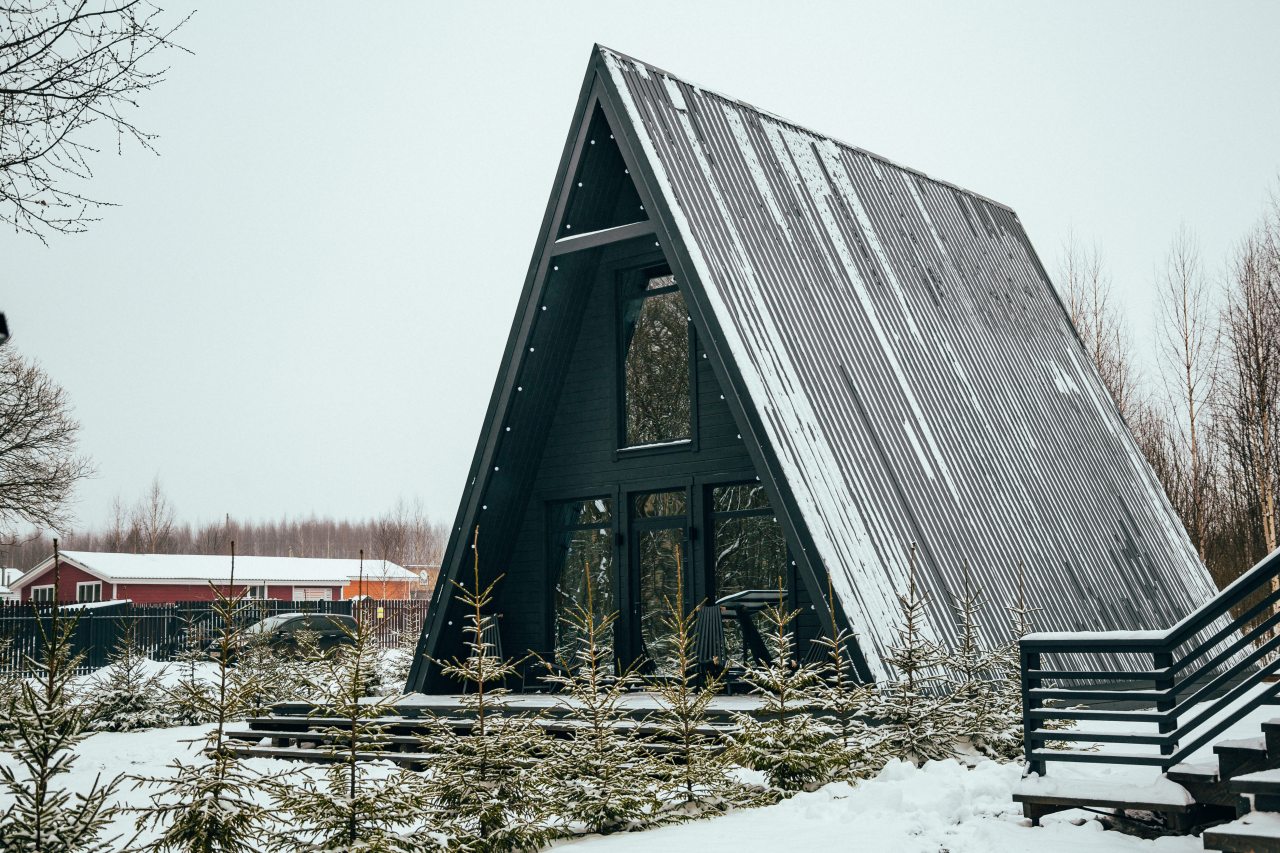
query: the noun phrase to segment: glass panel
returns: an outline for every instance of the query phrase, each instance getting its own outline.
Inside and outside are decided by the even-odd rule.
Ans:
[[[691,439],[690,360],[688,318],[684,300],[677,289],[628,301],[624,317],[624,387],[625,445],[633,446]],[[649,279],[649,286],[668,277]]]
[[[715,570],[715,597],[719,598],[748,589],[776,590],[786,585],[787,569],[787,549],[781,526],[769,511],[756,514],[714,518]],[[758,485],[714,489],[713,505],[721,511],[744,510],[764,499],[762,490]],[[735,620],[726,624],[726,656],[730,661],[746,663],[745,645],[740,623]],[[760,619],[754,619],[757,630],[761,628]]]
[[[674,275],[670,274],[649,277],[647,283],[646,290],[653,291],[675,286],[676,282]]]
[[[671,605],[682,606],[677,600],[678,590],[677,578],[683,564],[682,554],[683,528],[666,528],[654,530],[643,530],[638,533],[641,655],[653,664],[657,675],[670,675],[675,673],[672,635],[667,629],[664,618]]]
[[[715,524],[716,572],[716,596],[721,597],[749,589],[777,590],[785,581],[787,564],[785,539],[780,525],[770,514],[716,519]]]
[[[687,496],[684,490],[645,493],[637,495],[634,499],[634,518],[676,517],[685,515],[687,510]]]
[[[553,509],[553,525],[560,528],[567,527],[605,525],[609,524],[611,516],[610,507],[610,498],[599,498],[580,501],[576,501],[560,504]]]
[[[722,512],[739,511],[756,509],[767,510],[771,507],[764,487],[758,483],[717,487],[713,489],[713,512]]]
[[[573,661],[584,636],[583,627],[573,624],[575,609],[589,610],[598,626],[616,610],[616,598],[613,583],[613,540],[610,526],[610,503],[607,498],[561,504],[553,510],[552,517],[557,523],[552,535],[552,571],[555,578],[554,599],[554,627],[555,656],[558,661]],[[611,655],[614,647],[613,631],[597,637],[598,644]]]

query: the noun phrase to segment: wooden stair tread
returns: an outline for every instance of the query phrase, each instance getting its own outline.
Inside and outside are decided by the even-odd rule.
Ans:
[[[1230,779],[1229,784],[1232,789],[1242,793],[1280,793],[1280,769],[1268,769],[1244,774]]]
[[[1092,806],[1096,807],[1159,812],[1186,813],[1194,807],[1195,803],[1149,802],[1142,799],[1114,798],[1106,798],[1098,796],[1082,796],[1052,793],[1040,794],[1015,792],[1012,796],[1013,802],[1076,807]]]
[[[1220,741],[1214,744],[1213,749],[1214,753],[1219,753],[1232,750],[1236,750],[1258,752],[1265,752],[1266,748],[1265,737],[1255,737]]]
[[[1184,762],[1171,767],[1165,774],[1170,780],[1181,783],[1186,782],[1211,783],[1219,781],[1219,768],[1217,762],[1211,761],[1204,762]]]
[[[1253,812],[1232,822],[1205,830],[1202,837],[1205,848],[1223,851],[1227,853],[1273,853],[1280,850],[1280,814],[1273,812]]]

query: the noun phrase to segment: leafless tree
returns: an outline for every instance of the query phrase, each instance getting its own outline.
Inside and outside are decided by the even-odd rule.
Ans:
[[[175,519],[174,510],[163,490],[157,475],[148,490],[135,507],[131,517],[132,530],[135,550],[141,553],[166,553],[172,550],[174,545]]]
[[[1084,248],[1074,234],[1070,234],[1064,245],[1059,279],[1071,318],[1091,359],[1122,415],[1129,420],[1138,401],[1131,348],[1131,339],[1124,319],[1113,298],[1111,278],[1104,267],[1097,247]]]
[[[1280,216],[1273,215],[1242,243],[1237,253],[1222,319],[1224,341],[1218,426],[1230,457],[1229,468],[1255,524],[1264,554],[1277,548],[1277,493],[1280,489]]]
[[[1157,354],[1166,395],[1171,411],[1167,432],[1171,447],[1164,482],[1189,531],[1203,561],[1207,554],[1209,491],[1212,479],[1212,442],[1208,440],[1209,402],[1213,397],[1218,335],[1213,316],[1210,288],[1201,263],[1199,246],[1193,234],[1183,225],[1176,234],[1157,277],[1160,300],[1160,322]]]
[[[23,359],[10,347],[0,352],[0,539],[13,542],[21,525],[57,531],[69,523],[69,505],[75,485],[92,473],[91,463],[76,452],[80,426],[73,416],[66,393],[34,362]]]
[[[79,185],[92,176],[91,160],[107,137],[98,127],[113,131],[118,152],[127,138],[152,151],[155,135],[140,129],[132,116],[140,96],[162,80],[166,69],[157,65],[159,51],[175,46],[171,37],[187,18],[170,27],[162,23],[160,9],[140,0],[18,0],[0,5],[0,149],[0,221],[45,240],[47,234],[83,232],[95,209],[106,203],[83,195]]]

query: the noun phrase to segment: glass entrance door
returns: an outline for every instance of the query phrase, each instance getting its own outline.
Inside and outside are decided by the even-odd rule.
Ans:
[[[688,493],[682,489],[635,494],[631,500],[631,560],[633,584],[633,602],[630,634],[633,642],[633,658],[641,662],[641,672],[663,675],[675,673],[671,634],[665,620],[672,607],[685,608],[685,602],[678,600],[682,589],[688,590]]]

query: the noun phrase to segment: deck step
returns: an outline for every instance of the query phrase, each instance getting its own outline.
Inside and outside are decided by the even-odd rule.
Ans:
[[[1205,830],[1202,838],[1205,849],[1223,851],[1223,853],[1280,853],[1280,814],[1273,812],[1254,812],[1229,823]]]
[[[1270,754],[1280,756],[1280,718],[1266,721],[1262,723],[1261,727],[1263,731],[1268,750]]]
[[[1219,781],[1219,770],[1217,762],[1184,762],[1170,768],[1165,775],[1172,781],[1182,784],[1188,783],[1205,784],[1212,784]]]
[[[1268,769],[1268,756],[1265,737],[1222,741],[1215,744],[1213,750],[1218,758],[1221,778],[1227,779],[1262,770]]]
[[[1230,779],[1229,784],[1232,789],[1241,793],[1262,793],[1271,794],[1280,793],[1280,769],[1267,769],[1237,776]]]

